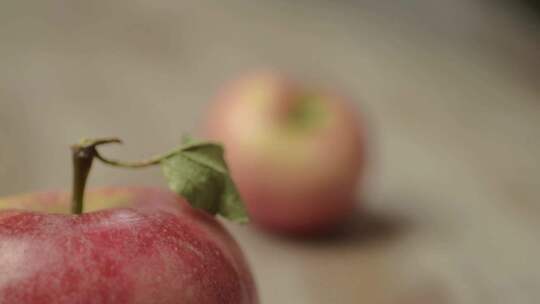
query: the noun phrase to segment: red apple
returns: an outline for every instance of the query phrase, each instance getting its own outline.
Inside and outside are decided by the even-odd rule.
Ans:
[[[0,238],[0,303],[27,304],[58,303],[72,304],[79,303],[120,304],[125,303],[196,304],[253,304],[258,303],[255,285],[245,260],[237,244],[211,214],[188,205],[186,201],[173,192],[152,188],[108,188],[89,192],[85,199],[85,214],[68,214],[71,202],[69,195],[59,192],[35,194],[0,199]],[[83,193],[84,181],[78,189]]]
[[[247,206],[251,218],[254,223],[274,231],[296,234],[311,234],[329,230],[351,213],[355,206],[355,195],[357,183],[363,172],[365,161],[365,144],[363,127],[355,109],[344,97],[332,91],[305,87],[281,75],[273,73],[259,73],[239,80],[226,87],[211,108],[205,129],[207,136],[223,143],[227,151],[226,158],[230,166],[232,175]]]

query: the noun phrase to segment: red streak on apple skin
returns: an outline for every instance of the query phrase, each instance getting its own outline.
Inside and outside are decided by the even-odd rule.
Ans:
[[[215,219],[206,213],[192,208],[183,200],[168,191],[149,188],[118,188],[95,191],[89,196],[98,197],[120,196],[129,201],[130,207],[110,209],[76,215],[38,213],[24,210],[13,210],[0,212],[0,303],[36,304],[41,303],[195,303],[204,304],[247,303],[258,303],[255,285],[241,251],[231,237]],[[50,204],[39,199],[47,198],[60,199],[58,205],[66,205],[66,195],[36,195],[36,204]],[[32,201],[32,197],[26,197],[26,201]],[[17,201],[10,197],[10,202]]]

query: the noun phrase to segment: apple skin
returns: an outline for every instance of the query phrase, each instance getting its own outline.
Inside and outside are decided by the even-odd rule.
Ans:
[[[57,192],[36,194],[0,199],[0,208],[6,209],[0,213],[0,303],[36,304],[41,303],[118,303],[140,303],[181,304],[188,303],[209,304],[240,303],[251,304],[258,303],[256,288],[248,266],[237,244],[221,225],[210,215],[190,207],[186,202],[175,194],[166,190],[151,188],[108,188],[87,192],[85,202],[85,212],[81,215],[60,214],[69,210],[69,195]],[[21,208],[26,210],[8,209]]]
[[[317,89],[307,89],[284,76],[273,72],[263,72],[247,76],[225,87],[210,108],[204,129],[205,136],[223,143],[226,149],[226,159],[231,169],[232,175],[247,206],[252,222],[268,230],[291,235],[305,235],[325,233],[334,228],[356,209],[356,189],[364,171],[366,159],[364,128],[356,110],[347,99],[334,92]]]

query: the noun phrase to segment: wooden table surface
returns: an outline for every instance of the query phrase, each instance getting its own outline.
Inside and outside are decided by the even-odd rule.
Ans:
[[[22,1],[1,1],[0,7],[0,195],[40,189],[69,187],[71,170],[67,146],[82,136],[118,135],[125,139],[127,145],[106,152],[126,158],[139,158],[174,145],[184,131],[192,132],[221,83],[248,70],[268,66],[284,67],[293,73],[340,86],[357,100],[370,120],[372,157],[366,190],[358,194],[366,212],[359,214],[333,238],[297,240],[274,237],[249,228],[228,225],[244,249],[254,269],[263,303],[394,303],[405,304],[518,303],[540,303],[540,39],[539,16],[492,1],[413,1],[407,4],[390,1],[261,1],[235,0],[224,3],[212,1],[68,1],[64,0]],[[158,171],[125,172],[97,166],[91,176],[91,185],[120,184],[164,184]]]

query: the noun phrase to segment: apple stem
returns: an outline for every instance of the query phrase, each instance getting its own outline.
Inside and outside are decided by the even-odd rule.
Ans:
[[[78,144],[71,146],[73,166],[73,175],[72,212],[74,214],[82,214],[84,207],[84,194],[87,180],[94,158],[96,155],[96,146],[111,143],[120,143],[121,141],[116,138],[102,138],[104,139],[88,140],[83,140]]]
[[[159,164],[164,158],[169,155],[162,155],[150,158],[146,160],[138,161],[123,161],[112,159],[106,158],[97,151],[95,151],[95,157],[104,163],[113,166],[136,169],[139,168],[146,167]]]
[[[86,184],[87,178],[89,174],[92,164],[94,156],[92,147],[90,147],[79,145],[73,145],[72,148],[73,172],[73,181],[72,206],[72,214],[81,214],[83,210],[83,204],[84,192]]]
[[[183,147],[179,147],[171,150],[169,152],[149,158],[145,160],[137,161],[124,161],[107,158],[102,155],[96,150],[94,150],[95,156],[97,158],[104,163],[112,166],[133,169],[141,168],[160,164],[163,160],[178,153],[182,151]]]
[[[178,153],[179,149],[174,149],[165,154],[156,156],[143,161],[123,161],[106,158],[99,153],[96,148],[101,145],[113,143],[123,143],[120,139],[113,137],[109,138],[93,139],[84,139],[77,144],[71,146],[73,162],[73,177],[72,210],[72,214],[81,214],[84,209],[84,194],[87,180],[94,158],[96,158],[106,164],[117,167],[130,168],[141,168],[159,164],[162,160],[174,154]]]

